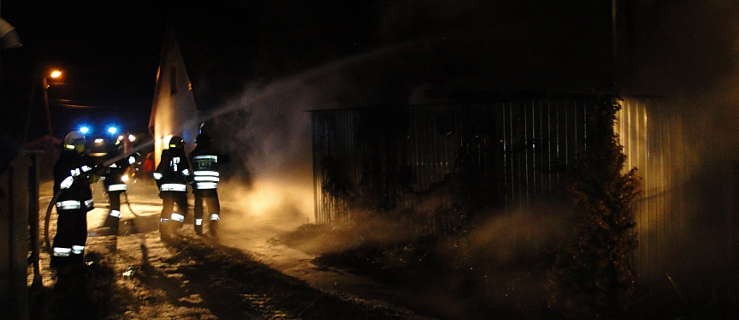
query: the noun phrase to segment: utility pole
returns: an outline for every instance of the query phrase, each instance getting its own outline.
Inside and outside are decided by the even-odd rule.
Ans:
[[[48,94],[48,89],[50,86],[48,79],[46,75],[45,74],[42,78],[42,82],[43,98],[44,108],[46,116],[47,124],[47,128],[49,135],[53,135],[52,127],[51,114],[49,103]]]

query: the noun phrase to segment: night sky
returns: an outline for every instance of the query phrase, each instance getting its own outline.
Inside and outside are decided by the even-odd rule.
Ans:
[[[154,88],[154,81],[165,21],[173,21],[177,25],[184,54],[197,90],[206,91],[211,96],[227,96],[234,93],[222,94],[220,88],[230,87],[237,92],[246,81],[268,81],[344,57],[385,46],[421,38],[436,39],[458,34],[473,40],[490,38],[487,33],[498,26],[522,24],[539,19],[538,28],[550,28],[561,23],[546,24],[549,7],[531,3],[469,1],[460,4],[437,1],[422,5],[405,2],[372,1],[359,4],[331,1],[310,6],[291,1],[233,1],[224,6],[204,8],[160,8],[140,4],[124,7],[71,6],[67,4],[43,5],[43,11],[26,1],[2,1],[2,14],[18,29],[24,48],[4,54],[3,64],[8,77],[24,80],[10,84],[10,91],[21,91],[29,83],[30,67],[40,65],[61,66],[67,73],[65,85],[50,88],[50,98],[70,99],[72,104],[88,105],[96,108],[64,117],[70,120],[93,116],[96,120],[121,118],[125,125],[140,130],[145,128]],[[399,67],[391,74],[377,74],[375,66],[371,67],[373,75],[360,71],[351,76],[361,80],[357,85],[368,88],[376,85],[365,80],[392,77],[394,82],[380,85],[388,87],[381,96],[406,97],[408,88],[417,85],[417,77],[444,81],[448,78],[478,77],[470,66],[478,65],[492,51],[501,52],[491,40],[481,44],[468,41],[461,44],[440,44],[455,50],[431,48],[416,60],[424,63],[410,69]],[[600,27],[607,26],[602,8],[584,6],[580,9],[591,13],[583,16],[572,10],[561,20],[601,20]],[[505,32],[512,34],[530,32],[525,28],[515,27]],[[61,123],[55,132],[58,136],[68,129],[69,123]],[[343,99],[354,104],[364,104],[366,99]],[[391,67],[405,62],[391,61],[386,66]],[[11,104],[22,104],[27,95]],[[201,101],[207,101],[207,94],[202,94]],[[56,118],[61,107],[55,106]]]
[[[625,64],[615,69],[611,61],[610,6],[596,1],[578,0],[553,3],[538,1],[391,1],[329,1],[308,5],[298,1],[231,1],[194,8],[157,7],[149,3],[115,7],[75,6],[64,3],[37,5],[28,1],[6,0],[1,3],[2,16],[15,25],[25,47],[2,52],[3,111],[4,131],[16,136],[23,126],[14,113],[28,105],[31,75],[42,73],[32,68],[47,65],[61,66],[66,72],[66,85],[51,88],[49,97],[69,99],[70,103],[96,107],[82,111],[63,109],[69,121],[56,127],[56,136],[62,135],[78,119],[86,117],[102,121],[117,121],[140,132],[146,130],[165,25],[175,25],[200,107],[212,108],[239,94],[247,84],[263,84],[341,59],[392,46],[414,43],[413,49],[333,72],[333,78],[316,81],[341,85],[327,93],[340,106],[406,102],[413,89],[429,83],[443,91],[455,86],[471,91],[599,91],[612,84],[614,69],[633,78],[628,81],[648,89],[641,92],[658,92],[681,85],[710,84],[715,70],[729,69],[722,56],[729,33],[721,32],[725,9],[696,10],[683,1],[671,6],[659,1],[623,1],[622,49],[636,54],[620,61]],[[718,52],[710,65],[693,51],[708,49]]]
[[[70,123],[63,120],[74,121],[92,116],[100,121],[117,122],[134,130],[145,130],[147,117],[151,104],[162,31],[161,10],[152,7],[140,6],[126,8],[76,7],[60,3],[41,5],[26,1],[2,1],[2,16],[16,27],[24,47],[3,52],[3,75],[7,92],[12,96],[20,91],[28,92],[31,70],[45,66],[58,66],[65,71],[64,85],[51,87],[49,96],[55,115],[55,129],[57,136],[69,129]],[[64,108],[53,102],[57,99],[68,99],[70,104],[90,106],[95,108],[80,110]],[[28,103],[28,93],[8,99],[10,105]]]

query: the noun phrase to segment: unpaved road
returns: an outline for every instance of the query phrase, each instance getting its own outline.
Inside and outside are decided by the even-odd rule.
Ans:
[[[33,315],[35,319],[92,318],[115,319],[417,319],[424,318],[411,311],[395,306],[382,300],[383,295],[392,295],[385,288],[370,281],[341,271],[320,269],[311,263],[312,256],[284,246],[270,243],[269,239],[279,230],[257,223],[250,230],[225,230],[222,242],[196,236],[191,232],[192,226],[183,227],[177,240],[170,243],[160,241],[157,229],[159,206],[153,186],[139,185],[130,189],[132,206],[139,216],[135,216],[125,208],[119,237],[99,235],[95,229],[104,219],[107,204],[102,193],[98,190],[95,195],[97,209],[88,214],[88,269],[85,276],[60,282],[52,280],[48,267],[48,254],[41,254],[45,289],[37,293]],[[50,198],[48,194],[42,194],[41,205],[45,205]],[[224,204],[224,216],[228,216],[228,204]],[[49,184],[42,186],[42,192],[51,189]],[[52,219],[51,236],[55,232]]]

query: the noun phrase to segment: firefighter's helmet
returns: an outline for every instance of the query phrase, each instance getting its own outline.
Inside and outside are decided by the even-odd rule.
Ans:
[[[176,136],[172,136],[174,137],[171,137],[168,144],[168,148],[171,149],[183,149],[184,147],[184,141],[182,137]]]
[[[205,122],[201,122],[199,125],[199,129],[198,134],[200,135],[204,133],[205,126]]]
[[[125,138],[123,135],[119,135],[115,140],[114,144],[113,145],[120,148],[121,146],[122,148]]]
[[[196,144],[204,146],[206,145],[210,145],[210,144],[212,140],[210,136],[205,133],[202,133],[198,135],[195,141]]]
[[[109,155],[112,155],[118,153],[123,150],[123,139],[119,136],[114,140],[112,139],[106,143],[106,150]]]
[[[210,140],[210,135],[209,137],[207,130],[206,132],[205,122],[201,122],[199,126],[198,135],[196,138],[195,143],[200,144],[203,142],[206,142],[206,140]]]
[[[84,135],[77,131],[70,131],[65,137],[63,142],[64,144],[63,146],[65,150],[75,151],[82,154],[85,150],[85,139]]]

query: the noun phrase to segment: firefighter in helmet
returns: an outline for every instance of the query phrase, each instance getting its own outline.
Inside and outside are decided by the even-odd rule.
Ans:
[[[160,231],[162,240],[170,240],[176,230],[181,226],[185,219],[187,212],[187,182],[191,173],[188,159],[184,150],[184,140],[178,136],[172,136],[167,144],[168,148],[162,151],[160,162],[156,169],[153,173],[153,177],[156,181],[160,192],[160,197],[163,201],[163,206],[160,221]],[[173,210],[176,204],[177,210]]]
[[[109,210],[104,223],[104,226],[109,228],[113,234],[117,234],[119,220],[121,216],[120,205],[120,195],[127,190],[126,177],[125,173],[128,167],[136,163],[138,154],[123,155],[123,147],[122,138],[119,137],[115,142],[110,145],[108,155],[111,158],[115,158],[120,157],[120,159],[112,163],[105,169],[105,173],[103,177],[103,184],[109,199]]]
[[[219,157],[214,151],[211,137],[204,131],[203,124],[201,124],[199,134],[196,140],[197,147],[191,152],[191,162],[193,166],[192,188],[194,196],[194,227],[196,234],[202,234],[204,221],[203,216],[205,211],[208,224],[209,234],[213,237],[217,237],[217,228],[220,218],[220,205],[217,190],[218,183],[220,179],[219,166]],[[204,211],[206,205],[208,210]]]
[[[86,213],[94,208],[90,184],[97,179],[93,176],[93,166],[91,158],[85,154],[85,137],[80,132],[74,131],[66,135],[63,142],[63,149],[54,167],[54,185],[55,205],[58,214],[56,235],[53,240],[51,265],[55,270],[63,272],[71,267],[82,267],[87,234],[87,226]]]

